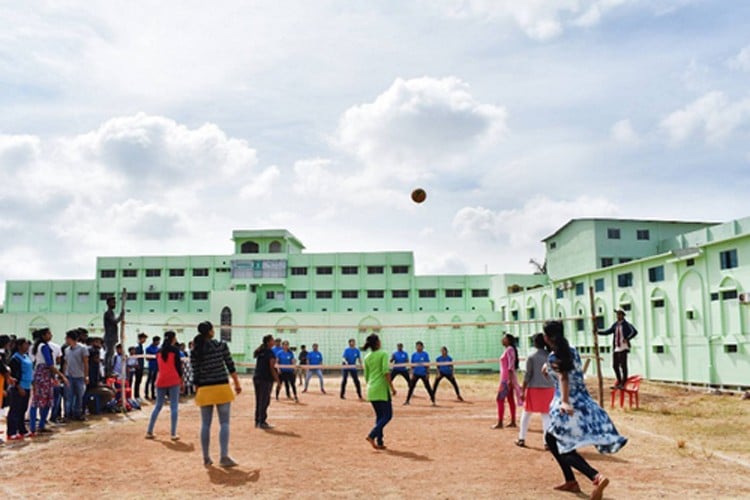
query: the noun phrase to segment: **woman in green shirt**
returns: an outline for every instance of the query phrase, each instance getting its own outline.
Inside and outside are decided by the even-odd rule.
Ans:
[[[381,450],[386,448],[383,442],[383,429],[393,417],[391,395],[396,396],[396,391],[391,380],[388,354],[381,350],[381,343],[377,334],[370,334],[367,338],[362,351],[372,350],[364,359],[364,375],[367,386],[367,398],[371,403],[376,415],[376,423],[366,439],[376,450]]]

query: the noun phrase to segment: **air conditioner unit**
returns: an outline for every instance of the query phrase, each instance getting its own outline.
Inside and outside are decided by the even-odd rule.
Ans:
[[[739,294],[739,302],[743,304],[750,304],[750,293],[746,292],[744,292]]]

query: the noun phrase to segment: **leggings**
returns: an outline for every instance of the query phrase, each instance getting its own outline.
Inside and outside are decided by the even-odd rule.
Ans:
[[[391,379],[394,383],[396,377],[403,377],[407,384],[407,386],[411,384],[410,380],[409,373],[408,371],[396,370],[392,370],[391,373]]]
[[[383,432],[384,428],[392,418],[392,403],[390,399],[386,401],[372,401],[371,403],[376,415],[375,425],[369,434],[368,437],[376,440],[377,444],[383,446]]]
[[[228,448],[230,429],[230,417],[231,403],[223,403],[225,404],[204,406],[200,407],[201,415],[201,427],[200,438],[204,461],[209,459],[210,432],[214,406],[217,410],[220,426],[219,438],[220,446],[220,458],[228,458]]]
[[[437,391],[438,386],[440,382],[443,378],[447,379],[452,385],[454,389],[455,393],[458,398],[461,398],[460,391],[456,380],[453,374],[448,374],[439,373],[434,382],[433,389],[434,395]]]
[[[430,398],[433,403],[435,402],[434,392],[430,386],[429,379],[427,375],[415,375],[413,374],[411,379],[408,393],[406,401],[408,403],[412,396],[415,388],[418,381],[421,380]]]
[[[519,439],[521,440],[525,440],[527,434],[532,413],[528,411],[524,410],[522,414],[520,422]],[[545,435],[547,430],[549,426],[549,422],[550,418],[548,413],[540,413],[542,418],[543,430],[542,434],[543,440],[546,444],[546,439]]]
[[[562,471],[566,482],[576,481],[573,471],[574,468],[583,474],[589,479],[593,481],[599,472],[594,469],[578,454],[576,450],[567,453],[561,454],[558,449],[556,438],[550,433],[546,433],[545,438],[546,442],[550,450]]]
[[[341,390],[340,394],[342,398],[345,396],[346,387],[347,379],[350,375],[352,378],[359,398],[362,399],[361,387],[357,371],[355,370],[342,370],[342,375]]]
[[[278,399],[280,393],[281,387],[281,383],[283,382],[286,392],[287,398],[291,398],[290,388],[291,386],[291,391],[294,395],[294,399],[297,400],[297,394],[295,382],[295,372],[290,372],[280,371],[279,376],[280,381],[276,387],[276,398]]]
[[[516,406],[514,394],[511,389],[504,391],[505,395],[501,394],[503,393],[499,391],[496,399],[497,403],[498,418],[498,422],[502,422],[504,417],[504,405],[506,398],[508,401],[508,405],[510,410],[511,420],[514,424],[516,419]]]
[[[157,395],[156,404],[152,412],[147,433],[152,434],[157,419],[164,404],[166,396],[169,396],[171,425],[171,435],[176,437],[177,433],[178,411],[179,405],[180,385],[174,385],[174,386],[163,388],[157,388]]]

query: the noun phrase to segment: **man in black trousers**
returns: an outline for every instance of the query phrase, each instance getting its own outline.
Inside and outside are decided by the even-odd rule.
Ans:
[[[140,400],[140,389],[144,372],[145,362],[143,357],[137,359],[137,364],[135,369],[134,380],[133,394],[136,400]],[[145,352],[144,345],[148,337],[145,333],[142,332],[138,334],[138,342],[135,348],[135,354],[138,356],[143,356]]]
[[[625,320],[626,312],[621,309],[616,310],[617,320],[609,329],[598,331],[598,335],[613,335],[613,367],[617,381],[613,389],[622,389],[627,381],[628,375],[627,357],[630,349],[630,340],[634,338],[638,333],[634,326]]]
[[[106,299],[107,309],[103,316],[104,330],[104,340],[106,352],[105,357],[105,377],[112,375],[112,359],[115,353],[115,347],[118,342],[118,328],[120,323],[124,317],[124,311],[120,312],[119,317],[114,313],[116,302],[114,297],[111,296]]]

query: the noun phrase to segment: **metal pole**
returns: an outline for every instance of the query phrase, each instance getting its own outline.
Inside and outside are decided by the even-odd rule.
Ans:
[[[594,289],[591,285],[589,289],[590,309],[591,313],[592,329],[593,339],[595,354],[596,368],[598,383],[598,388],[599,402],[601,407],[604,407],[604,400],[603,381],[601,369],[601,358],[599,350],[598,335],[598,329],[596,320],[596,316],[594,296]]]
[[[120,324],[120,345],[121,343],[123,353],[121,363],[121,402],[123,414],[126,414],[126,391],[127,369],[127,350],[125,346],[126,335],[125,334],[125,307],[127,296],[126,288],[123,288],[121,298],[121,316],[122,318]]]

